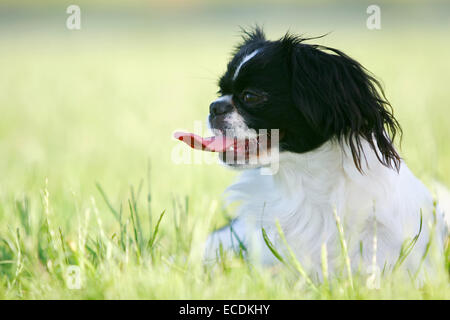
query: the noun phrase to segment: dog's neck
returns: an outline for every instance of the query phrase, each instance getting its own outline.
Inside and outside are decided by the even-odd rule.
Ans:
[[[274,183],[283,195],[289,198],[293,197],[297,198],[300,196],[307,197],[313,200],[316,199],[322,203],[325,197],[329,196],[332,188],[336,186],[343,177],[344,171],[344,162],[349,160],[337,142],[329,141],[319,148],[309,152],[300,154],[287,152],[280,153],[280,163],[278,172],[273,177]],[[297,194],[301,191],[302,195]]]

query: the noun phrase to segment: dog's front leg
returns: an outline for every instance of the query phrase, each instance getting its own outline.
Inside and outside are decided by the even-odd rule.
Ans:
[[[241,252],[245,255],[247,250],[246,235],[246,228],[244,222],[240,219],[233,219],[230,224],[222,228],[217,230],[209,235],[205,245],[205,262],[211,262],[216,261],[221,257],[221,252],[230,251],[237,253]]]
[[[221,252],[231,251],[237,254],[241,254],[247,259],[267,265],[273,265],[276,261],[273,255],[267,247],[263,239],[261,229],[256,227],[253,223],[249,223],[242,217],[234,220],[228,225],[210,234],[206,242],[205,251],[204,262],[209,263],[217,261],[221,258]]]

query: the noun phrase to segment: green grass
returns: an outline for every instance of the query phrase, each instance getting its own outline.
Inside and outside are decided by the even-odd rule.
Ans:
[[[344,267],[340,276],[320,285],[306,282],[295,261],[269,269],[251,265],[237,257],[228,256],[219,264],[207,268],[202,265],[202,243],[212,228],[223,225],[233,210],[223,209],[220,194],[237,174],[217,165],[176,165],[171,162],[171,150],[177,143],[170,138],[176,128],[192,129],[194,120],[205,120],[208,105],[216,93],[215,80],[224,69],[232,47],[237,39],[236,30],[194,28],[128,33],[122,32],[53,34],[44,32],[32,34],[2,34],[0,62],[0,299],[79,298],[83,299],[142,298],[155,299],[206,298],[327,299],[351,298],[360,299],[450,299],[448,275],[445,270],[418,290],[408,279],[398,274],[381,279],[381,288],[373,291],[356,275],[349,279]],[[450,48],[444,30],[437,29],[408,31],[404,29],[374,33],[349,28],[329,35],[320,43],[335,46],[359,60],[381,79],[405,133],[401,153],[416,175],[430,186],[434,179],[450,186],[450,134],[448,77]],[[80,266],[82,273],[82,289],[74,290],[66,288],[65,275],[70,264]],[[282,36],[280,27],[268,31],[270,36]],[[305,31],[294,25],[292,31]]]

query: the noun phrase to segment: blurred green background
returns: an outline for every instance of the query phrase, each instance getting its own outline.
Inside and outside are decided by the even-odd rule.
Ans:
[[[177,144],[170,136],[178,127],[192,131],[195,119],[205,121],[209,104],[216,96],[216,80],[224,70],[234,45],[240,40],[240,26],[263,25],[269,39],[279,38],[287,31],[312,36],[332,32],[316,42],[340,49],[362,63],[381,80],[404,131],[401,154],[414,172],[429,185],[434,179],[450,186],[450,129],[448,76],[450,72],[449,1],[378,1],[381,11],[381,30],[367,30],[366,25],[368,1],[115,1],[25,1],[1,0],[0,8],[0,235],[6,239],[19,224],[16,202],[26,197],[35,226],[42,210],[42,192],[47,177],[52,217],[70,239],[76,235],[76,224],[86,207],[91,206],[91,197],[95,198],[108,235],[116,231],[113,219],[95,186],[99,182],[115,206],[126,205],[130,184],[137,189],[142,180],[151,194],[152,212],[168,211],[163,232],[167,243],[174,242],[170,235],[174,197],[188,198],[191,220],[201,224],[206,211],[214,210],[211,224],[203,226],[207,231],[225,222],[219,205],[212,208],[236,173],[217,165],[175,165],[171,160],[172,148]],[[66,9],[72,3],[81,7],[81,30],[68,30]]]

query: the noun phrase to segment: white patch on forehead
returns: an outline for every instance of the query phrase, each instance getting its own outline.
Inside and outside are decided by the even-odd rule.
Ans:
[[[234,81],[237,77],[242,66],[257,54],[260,50],[258,49],[256,50],[255,50],[251,53],[245,56],[240,63],[236,69],[234,75],[233,74],[233,79]]]

